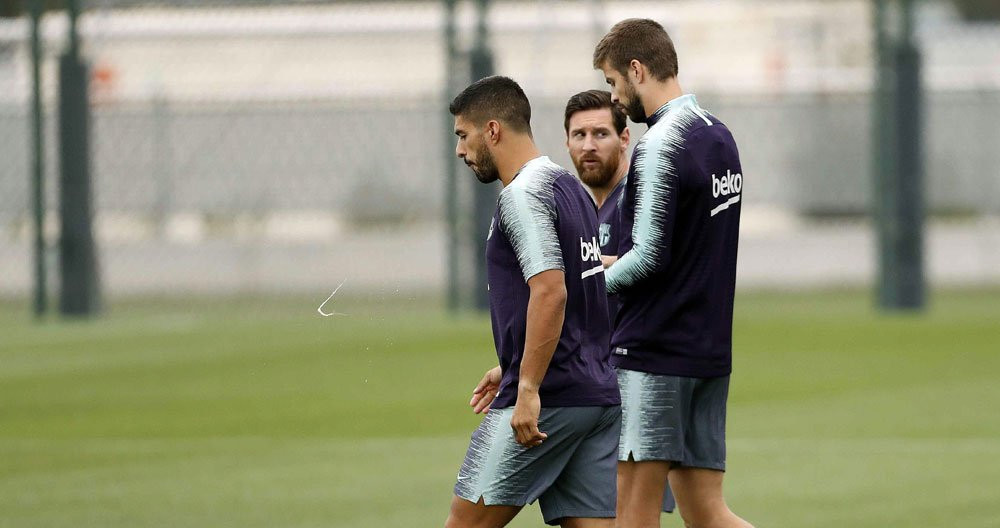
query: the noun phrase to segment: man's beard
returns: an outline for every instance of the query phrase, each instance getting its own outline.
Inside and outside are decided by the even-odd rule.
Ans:
[[[628,105],[622,105],[625,113],[633,122],[640,123],[645,123],[647,117],[639,96],[634,87],[627,81],[625,83],[625,94],[628,100]]]
[[[593,187],[602,188],[607,186],[617,173],[619,167],[621,154],[620,150],[615,149],[613,154],[605,161],[601,161],[597,167],[588,169],[584,167],[582,156],[578,163],[575,159],[574,163],[581,181],[589,187]]]
[[[470,166],[479,181],[486,184],[494,182],[499,179],[499,172],[492,156],[485,144],[484,139],[476,154],[475,167]]]

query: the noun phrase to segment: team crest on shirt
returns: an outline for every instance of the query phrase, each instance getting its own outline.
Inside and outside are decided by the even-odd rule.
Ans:
[[[602,248],[607,245],[610,240],[610,224],[606,223],[601,223],[599,226],[599,243]]]

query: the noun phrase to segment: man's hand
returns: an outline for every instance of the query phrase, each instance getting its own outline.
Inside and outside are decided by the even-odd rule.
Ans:
[[[602,256],[601,259],[604,268],[608,268],[617,261],[618,257],[616,256]]]
[[[474,412],[477,414],[488,411],[490,405],[497,395],[502,378],[502,373],[499,365],[487,371],[474,390],[469,405],[473,407]]]
[[[538,422],[540,411],[540,399],[537,390],[519,388],[517,401],[515,405],[511,421],[511,426],[514,432],[516,441],[520,444],[529,448],[540,445],[547,437],[546,433],[539,431]]]

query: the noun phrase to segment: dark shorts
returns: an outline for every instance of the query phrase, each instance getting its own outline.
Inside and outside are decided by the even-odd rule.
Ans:
[[[654,374],[618,368],[618,377],[622,400],[623,423],[619,452],[619,460],[645,461],[650,460],[668,461],[678,466],[713,469],[724,471],[726,458],[725,429],[729,376],[710,378],[693,378]]]
[[[538,500],[546,524],[557,524],[561,518],[614,518],[616,513],[616,497],[617,459],[621,422],[621,408],[617,406],[604,407],[574,407],[542,408],[538,428],[549,436],[540,446],[526,448],[516,443],[510,423],[513,408],[491,409],[473,434],[454,489],[455,495],[471,502],[478,502],[481,497],[486,505],[503,505],[522,506]]]

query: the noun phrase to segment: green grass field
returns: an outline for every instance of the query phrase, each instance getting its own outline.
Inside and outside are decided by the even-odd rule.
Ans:
[[[156,526],[255,527],[440,527],[447,512],[453,481],[476,419],[466,406],[473,385],[494,360],[488,318],[443,316],[434,301],[343,299],[335,308],[351,315],[322,318],[313,311],[320,298],[216,302],[134,302],[118,305],[98,322],[31,322],[25,303],[0,304],[0,527],[141,527]],[[938,293],[927,316],[877,316],[862,293],[786,294],[739,294],[737,304],[735,368],[729,407],[729,469],[726,492],[732,508],[760,527],[1000,527],[1000,291]],[[512,526],[541,526],[537,507],[525,510]],[[663,526],[683,526],[678,516],[665,516]]]

